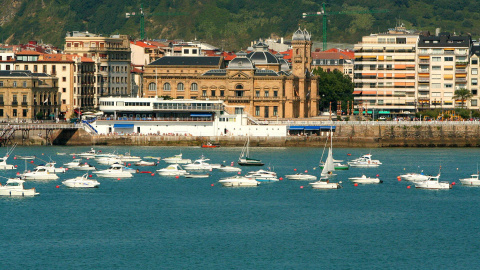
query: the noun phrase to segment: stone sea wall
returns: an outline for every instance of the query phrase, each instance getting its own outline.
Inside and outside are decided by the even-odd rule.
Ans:
[[[480,124],[473,123],[463,124],[450,124],[446,123],[432,124],[401,123],[389,125],[371,122],[358,124],[337,124],[333,139],[335,147],[365,147],[369,148],[384,147],[480,147]],[[224,146],[243,146],[247,138],[226,136],[210,137],[141,135],[136,136],[114,135],[93,136],[81,129],[75,132],[56,131],[52,133],[50,140],[55,145],[129,145],[162,146],[200,146],[203,142],[212,141]],[[318,135],[308,136],[268,137],[250,137],[251,146],[270,147],[324,147],[328,132],[324,132]],[[16,134],[15,141],[22,145],[41,145],[48,144],[45,136],[31,135],[27,140],[22,140],[21,134]]]

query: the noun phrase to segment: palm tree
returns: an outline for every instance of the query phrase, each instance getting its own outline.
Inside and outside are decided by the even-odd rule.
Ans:
[[[455,90],[454,94],[453,99],[457,100],[461,100],[462,108],[464,108],[464,103],[474,95],[470,92],[470,90],[463,88],[459,88],[461,89]]]

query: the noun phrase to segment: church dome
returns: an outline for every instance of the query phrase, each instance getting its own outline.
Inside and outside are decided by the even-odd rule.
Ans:
[[[272,53],[268,51],[268,47],[269,46],[264,43],[260,42],[253,46],[254,51],[248,54],[247,55],[247,56],[253,63],[257,65],[268,64],[279,64],[277,57],[275,57]]]
[[[304,40],[309,41],[311,40],[311,36],[310,33],[308,33],[306,29],[302,30],[300,28],[293,34],[292,39],[293,40]]]

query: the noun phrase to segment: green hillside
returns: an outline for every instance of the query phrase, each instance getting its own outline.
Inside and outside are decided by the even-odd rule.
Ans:
[[[62,46],[66,31],[88,31],[107,35],[119,33],[140,37],[140,18],[137,16],[126,19],[125,12],[138,12],[142,3],[145,11],[146,36],[151,39],[167,38],[171,39],[175,38],[189,40],[196,38],[228,50],[237,50],[248,46],[251,40],[268,37],[272,35],[288,37],[300,26],[310,31],[314,40],[321,40],[322,30],[322,17],[309,17],[302,20],[301,13],[319,11],[322,1],[300,0],[266,0],[262,1],[246,0],[142,0],[80,0],[4,0],[4,6],[0,12],[0,34],[3,42],[14,43],[23,43],[29,40],[40,40]],[[470,33],[475,39],[479,34],[478,21],[480,17],[479,0],[340,0],[334,1],[327,1],[327,12],[388,9],[389,13],[358,14],[329,16],[329,42],[357,43],[362,36],[392,28],[399,21],[414,29],[434,31],[438,26],[443,30],[461,34]],[[188,13],[188,15],[167,16],[160,14],[165,12],[178,13]]]

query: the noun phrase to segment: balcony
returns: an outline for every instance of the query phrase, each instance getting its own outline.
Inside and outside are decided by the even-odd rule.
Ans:
[[[418,82],[429,82],[430,80],[430,78],[428,77],[419,77]]]
[[[443,52],[447,55],[452,55],[456,53],[452,50],[446,50]]]
[[[419,69],[418,72],[421,73],[429,73],[429,69],[428,68],[426,69]]]
[[[457,69],[456,68],[455,73],[461,73],[466,74],[467,73],[466,69]]]
[[[428,59],[421,59],[420,61],[419,59],[419,64],[429,64],[430,62],[430,60]]]
[[[231,102],[246,103],[250,102],[251,98],[247,96],[236,96],[232,97],[226,97],[227,101]]]
[[[467,80],[466,78],[455,78],[455,81],[458,82],[465,82],[466,84]]]
[[[28,103],[26,102],[22,102],[21,105],[24,106],[28,106]]]
[[[18,106],[18,101],[12,101],[12,104],[10,105],[14,106]]]

